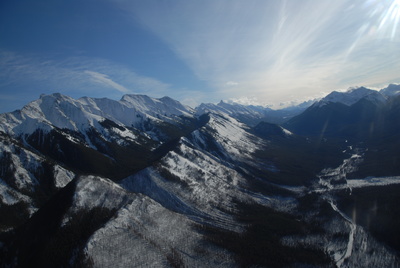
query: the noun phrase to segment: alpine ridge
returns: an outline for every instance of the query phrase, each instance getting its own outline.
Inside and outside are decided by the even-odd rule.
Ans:
[[[333,92],[308,107],[289,108],[277,111],[259,106],[249,106],[221,101],[217,104],[202,104],[194,109],[168,97],[154,98],[143,95],[124,95],[120,101],[85,97],[76,99],[57,93],[45,95],[16,111],[0,115],[0,267],[296,267],[395,267],[400,265],[399,197],[400,185],[400,124],[400,90],[398,85],[391,85],[378,91],[362,87],[343,92]]]

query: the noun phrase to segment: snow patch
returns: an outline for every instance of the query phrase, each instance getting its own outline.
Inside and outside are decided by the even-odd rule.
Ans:
[[[75,176],[75,174],[71,171],[65,169],[58,165],[55,165],[54,168],[53,173],[54,171],[54,176],[55,182],[54,180],[55,187],[60,188],[61,188],[65,187],[68,183],[72,181]]]
[[[117,184],[108,179],[95,176],[88,176],[86,177],[80,177],[77,183],[76,189],[74,197],[74,205],[73,207],[77,210],[81,208],[102,207],[110,208],[111,209],[117,207],[123,203],[126,193],[124,189]]]
[[[282,127],[281,128],[282,130],[286,136],[292,136],[293,134],[293,133],[286,129]]]

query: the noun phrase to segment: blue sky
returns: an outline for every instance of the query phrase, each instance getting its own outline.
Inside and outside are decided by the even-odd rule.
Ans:
[[[192,106],[205,102],[216,102],[222,99],[232,99],[246,103],[279,105],[284,102],[299,101],[321,96],[335,90],[342,90],[351,86],[384,87],[388,83],[400,83],[400,0],[281,0],[145,0],[20,0],[0,2],[0,112],[12,111],[37,98],[43,93],[59,92],[77,98],[84,96],[118,99],[124,94],[146,94],[153,97],[169,96]]]

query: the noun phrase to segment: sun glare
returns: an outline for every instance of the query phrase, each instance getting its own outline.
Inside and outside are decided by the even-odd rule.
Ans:
[[[380,37],[390,38],[392,41],[398,34],[398,25],[400,22],[400,0],[367,0],[364,4],[368,11],[370,21],[365,25],[368,26],[364,29],[368,29],[369,33],[374,33],[379,34]]]
[[[399,25],[400,11],[400,0],[392,0],[390,4],[388,7],[382,14],[378,30],[385,30],[385,28],[391,31],[390,36],[392,40],[395,37],[397,29],[398,23]]]

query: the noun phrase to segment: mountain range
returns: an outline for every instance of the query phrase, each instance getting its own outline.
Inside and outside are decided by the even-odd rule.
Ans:
[[[76,99],[57,93],[44,95],[15,112],[0,114],[0,267],[395,267],[400,265],[400,210],[397,205],[400,199],[400,86],[393,84],[379,91],[359,87],[343,92],[333,92],[316,102],[278,110],[223,101],[217,104],[202,104],[194,109],[168,97],[158,99],[143,95],[124,95],[120,101],[85,97]]]

